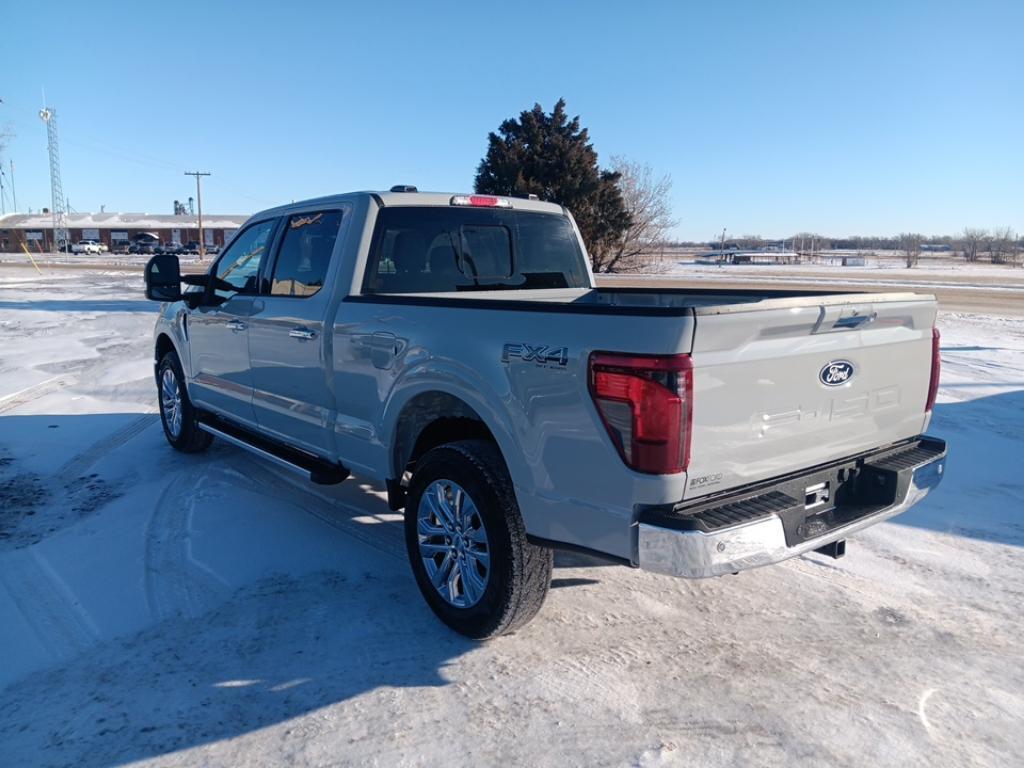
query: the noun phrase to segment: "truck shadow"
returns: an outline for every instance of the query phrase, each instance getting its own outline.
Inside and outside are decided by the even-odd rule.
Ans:
[[[380,688],[411,691],[449,684],[444,669],[477,644],[445,628],[424,604],[405,562],[388,547],[402,542],[401,526],[370,487],[352,484],[346,492],[362,506],[337,505],[278,480],[262,463],[223,443],[204,456],[184,456],[169,450],[157,423],[138,414],[0,416],[0,491],[10,491],[0,511],[8,534],[34,527],[44,534],[0,541],[0,678],[10,682],[0,695],[0,743],[4,744],[4,764],[101,766],[129,763],[228,740],[268,727],[279,728],[285,754],[337,726],[330,718],[302,718],[308,714]],[[386,756],[390,723],[356,721],[344,729],[379,743]],[[96,506],[82,507],[77,488],[103,482],[116,491]],[[49,516],[72,500],[78,511],[73,521]],[[363,537],[344,535],[361,527],[373,532]],[[344,520],[324,519],[326,508]]]
[[[379,489],[357,478],[329,489],[286,480],[271,467],[227,444],[217,442],[205,456],[183,456],[168,449],[157,422],[137,414],[0,416],[0,488],[12,491],[3,512],[8,533],[26,522],[44,535],[7,538],[0,547],[0,635],[10,683],[0,696],[0,741],[11,764],[107,765],[134,762],[229,740],[265,728],[279,728],[281,741],[296,748],[337,726],[330,719],[303,716],[381,688],[411,691],[449,684],[445,668],[479,644],[455,634],[437,620],[422,600],[404,559],[401,517],[387,509]],[[70,519],[48,517],[80,485],[104,487],[116,492]],[[388,723],[356,723],[345,728],[380,743],[380,759],[386,764]],[[238,505],[232,513],[248,530],[238,533],[210,532],[210,526],[224,519],[223,505]],[[586,555],[558,555],[559,569],[605,564]],[[104,578],[93,574],[98,546],[115,573]],[[579,576],[554,579],[555,589],[598,582]],[[266,517],[283,517],[286,524],[268,527]],[[30,503],[25,494],[39,494],[38,503]]]
[[[937,489],[920,503],[892,521],[896,524],[921,528],[963,537],[1024,547],[1024,476],[1020,469],[1020,458],[1024,449],[1024,390],[1015,390],[964,401],[938,403],[928,432],[947,440],[949,448],[945,477]]]
[[[302,750],[304,743],[337,727],[329,717],[289,721],[382,687],[414,689],[446,685],[443,669],[474,644],[439,625],[404,579],[347,578],[329,570],[300,578],[283,575],[269,577],[234,593],[219,607],[199,616],[173,618],[132,636],[99,644],[62,665],[29,677],[5,689],[0,710],[0,737],[11,765],[119,765],[228,740],[268,727],[279,728],[283,751]],[[354,723],[346,730],[380,740],[385,752],[389,723]]]
[[[283,566],[275,554],[286,542],[258,531],[259,509],[239,511],[253,525],[232,556],[254,563],[260,577],[232,587],[168,571],[162,599],[182,599],[139,631],[73,632],[82,605],[59,599],[56,592],[91,589],[89,580],[51,585],[53,596],[38,588],[48,582],[24,575],[26,553],[40,548],[63,573],[75,573],[74,561],[99,544],[97,521],[88,520],[85,535],[64,531],[57,547],[46,539],[28,548],[0,550],[0,598],[0,619],[4,656],[46,652],[63,643],[69,650],[58,659],[11,683],[0,697],[0,739],[10,764],[68,764],[94,766],[126,763],[206,746],[272,727],[283,753],[292,754],[320,735],[342,728],[348,738],[372,740],[382,764],[399,762],[388,758],[390,723],[360,721],[352,710],[338,710],[315,717],[302,717],[380,688],[390,688],[398,713],[416,689],[448,685],[447,667],[479,645],[446,629],[425,606],[401,556],[401,519],[388,510],[376,487],[357,481],[339,485],[335,501],[315,487],[279,483],[269,468],[235,448],[220,444],[206,457],[181,456],[166,449],[156,424],[132,436],[107,463],[88,468],[102,479],[105,469],[156,456],[158,473],[190,475],[218,465],[214,479],[227,488],[267,497],[270,508],[280,504],[298,527],[304,520],[333,555],[313,568]],[[937,491],[894,523],[990,542],[1024,546],[1024,522],[1020,515],[1024,478],[1018,468],[1024,430],[1024,391],[1013,391],[967,401],[938,404],[930,431],[951,443],[946,477]],[[55,440],[77,434],[91,452],[138,414],[97,416],[0,416],[0,460],[0,484],[18,472],[19,443],[28,433],[49,431]],[[606,562],[575,553],[557,553],[555,589],[598,583]],[[115,563],[140,559],[131,535],[108,538],[104,557]],[[106,513],[150,515],[153,499],[127,491]],[[152,561],[160,568],[190,568],[191,548],[179,560],[172,549]],[[118,612],[116,595],[89,596],[100,617]],[[39,622],[10,612],[41,610]],[[299,509],[304,509],[327,525],[317,528]],[[181,547],[193,547],[191,535],[180,535]],[[203,503],[216,504],[231,496],[213,495]],[[196,499],[212,492],[196,484]],[[306,539],[292,547],[305,553]],[[34,625],[22,633],[17,623]]]

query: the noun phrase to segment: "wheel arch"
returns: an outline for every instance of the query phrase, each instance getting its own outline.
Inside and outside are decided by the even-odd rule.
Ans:
[[[169,352],[174,352],[180,356],[172,339],[167,332],[160,332],[155,341],[154,374],[158,376],[160,363],[164,356]]]
[[[478,412],[461,398],[441,390],[428,390],[414,395],[403,405],[396,422],[393,434],[391,464],[394,476],[399,477],[425,453],[432,448],[445,443],[463,439],[478,438],[497,442],[491,430]]]
[[[404,503],[404,490],[401,485],[403,475],[415,466],[415,462],[432,448],[446,443],[467,439],[484,439],[494,443],[513,480],[520,474],[520,468],[516,465],[515,442],[511,433],[483,400],[472,402],[450,391],[437,387],[423,389],[408,396],[396,410],[397,414],[389,433],[391,438],[389,494],[393,509]]]

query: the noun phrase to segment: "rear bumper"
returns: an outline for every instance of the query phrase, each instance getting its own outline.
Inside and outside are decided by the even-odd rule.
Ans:
[[[923,436],[915,440],[727,494],[666,507],[654,507],[639,511],[638,565],[641,569],[687,578],[716,576],[776,563],[842,539],[858,531],[906,511],[936,487],[943,477],[947,452],[945,441]],[[824,493],[810,489],[827,487],[829,499],[808,505],[812,495]]]

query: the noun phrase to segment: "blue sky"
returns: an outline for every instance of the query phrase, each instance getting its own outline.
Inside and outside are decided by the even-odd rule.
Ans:
[[[334,3],[98,3],[3,3],[0,51],[0,123],[15,130],[3,163],[14,157],[19,208],[50,205],[45,130],[37,115],[42,89],[58,112],[65,190],[74,210],[171,212],[172,202],[195,192],[184,170],[210,170],[204,189],[204,211],[243,214],[282,202],[334,192],[412,183],[423,189],[469,190],[489,132],[504,119],[539,102],[549,109],[560,96],[583,121],[602,160],[621,154],[671,176],[678,237],[706,240],[720,232],[781,236],[804,230],[829,234],[954,233],[967,226],[1024,228],[1024,1],[670,2]]]

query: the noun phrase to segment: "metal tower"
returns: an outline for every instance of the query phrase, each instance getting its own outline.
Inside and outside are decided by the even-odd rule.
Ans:
[[[66,202],[62,187],[56,113],[55,109],[44,107],[38,114],[47,126],[48,147],[51,179],[51,207],[53,226],[53,239],[52,248],[54,252],[68,247],[67,209]]]

